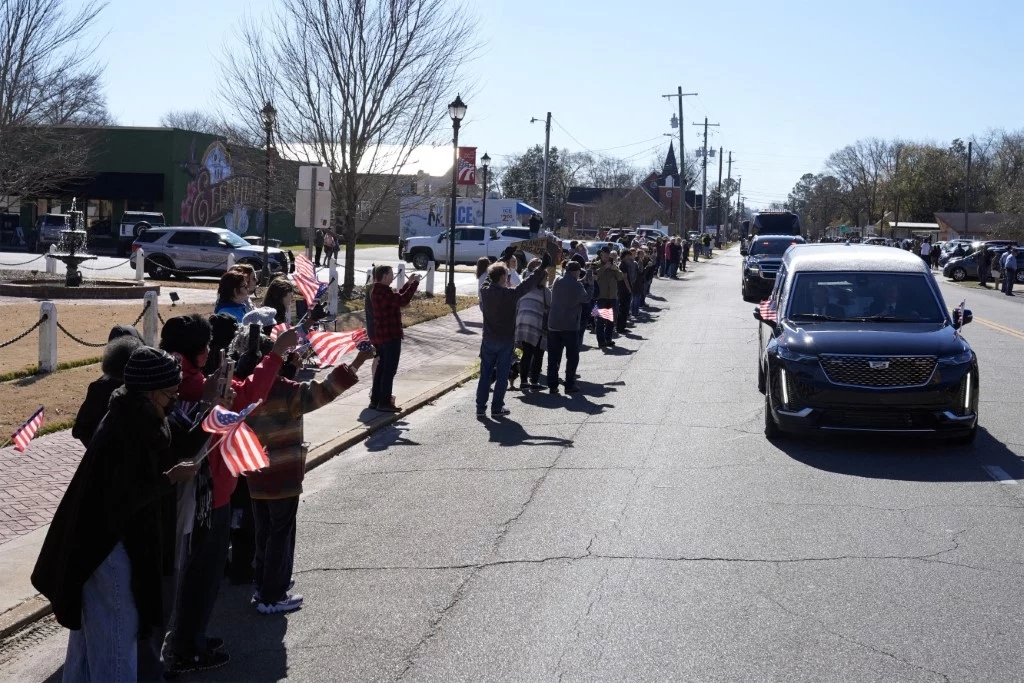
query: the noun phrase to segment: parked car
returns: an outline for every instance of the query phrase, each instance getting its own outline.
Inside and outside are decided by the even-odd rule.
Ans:
[[[228,256],[232,255],[235,263],[247,263],[260,272],[263,267],[263,247],[251,244],[233,232],[222,228],[192,227],[154,227],[143,232],[136,238],[131,247],[130,263],[135,268],[137,253],[140,248],[144,251],[146,259],[145,270],[155,279],[167,279],[172,275],[221,275],[227,270]],[[289,273],[289,260],[286,252],[271,246],[268,250],[271,274]]]
[[[639,228],[635,231],[637,235],[650,240],[655,240],[659,237],[668,238],[668,234],[663,230],[655,228]]]
[[[457,226],[454,231],[455,264],[475,264],[480,257],[486,257],[493,261],[497,259],[507,247],[523,239],[512,234],[506,235],[496,229],[477,226]],[[426,270],[429,262],[447,263],[450,245],[449,236],[453,231],[446,231],[437,236],[423,236],[411,237],[406,240],[403,258],[406,262],[410,262],[416,270]]]
[[[38,216],[35,226],[36,249],[41,252],[47,251],[51,245],[57,245],[61,237],[61,232],[70,229],[75,229],[69,214],[53,213],[46,213]]]
[[[907,432],[918,435],[939,435],[963,442],[971,442],[977,433],[979,397],[978,359],[959,329],[973,319],[970,310],[948,312],[930,268],[917,256],[897,250],[882,250],[862,245],[799,245],[787,250],[769,301],[753,311],[759,323],[758,388],[765,394],[764,431],[769,440],[791,433],[829,432],[878,433]]]
[[[964,256],[949,260],[943,268],[942,275],[959,283],[969,279],[979,279],[979,253],[975,252]],[[1006,248],[999,246],[988,247],[992,272],[991,279],[998,267],[999,260]],[[1015,276],[1015,283],[1024,284],[1024,269],[1018,269]],[[1024,248],[1014,248],[1015,253],[1019,264],[1024,258]]]
[[[791,246],[805,243],[804,239],[798,235],[766,235],[753,238],[748,248],[740,250],[744,258],[741,267],[741,294],[744,301],[760,301],[766,298],[775,285],[776,276],[782,263],[784,254]]]
[[[611,249],[617,251],[622,248],[621,244],[608,241],[591,241],[586,243],[588,254],[591,259],[597,258],[598,255],[602,247],[606,245]]]
[[[152,227],[162,227],[166,225],[164,215],[160,212],[126,211],[122,214],[119,230],[118,249],[118,256],[124,257],[135,239],[143,232]]]

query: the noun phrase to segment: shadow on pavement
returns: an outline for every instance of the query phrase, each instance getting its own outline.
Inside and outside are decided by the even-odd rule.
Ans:
[[[543,408],[595,415],[600,413],[605,409],[615,407],[611,404],[595,403],[589,400],[591,396],[601,398],[614,389],[609,390],[603,385],[577,381],[577,386],[582,390],[578,393],[570,394],[550,394],[547,389],[540,391],[521,394],[522,403]]]
[[[1024,479],[1024,466],[1019,457],[984,429],[980,427],[975,442],[969,446],[958,445],[939,439],[924,439],[906,435],[893,436],[874,435],[855,438],[819,436],[787,436],[773,444],[795,460],[815,469],[846,475],[878,479],[925,482],[960,482],[993,481],[983,466],[1001,467],[1014,480]]]
[[[373,434],[365,443],[367,450],[373,452],[378,452],[386,450],[392,446],[417,446],[421,444],[404,437],[404,434],[409,431],[407,423],[403,421],[399,421]]]
[[[559,437],[534,435],[529,434],[522,425],[509,418],[493,419],[479,418],[489,432],[489,442],[499,444],[503,446],[543,446],[552,445],[564,447],[572,447],[574,443],[572,440]]]

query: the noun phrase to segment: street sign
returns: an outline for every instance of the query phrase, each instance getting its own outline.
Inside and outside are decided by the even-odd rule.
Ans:
[[[295,224],[296,228],[328,228],[331,224],[331,209],[330,172],[328,168],[312,166],[304,166],[299,168],[299,188],[296,193]],[[310,220],[312,214],[313,222],[312,227]]]

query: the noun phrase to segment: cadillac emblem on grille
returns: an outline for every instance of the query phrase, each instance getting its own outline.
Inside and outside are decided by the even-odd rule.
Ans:
[[[822,355],[820,359],[821,366],[828,380],[834,384],[872,388],[890,388],[913,387],[926,385],[932,377],[936,366],[936,357],[919,356],[868,357],[863,356]]]

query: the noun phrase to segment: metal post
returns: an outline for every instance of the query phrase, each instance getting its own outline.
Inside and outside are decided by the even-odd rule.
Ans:
[[[679,224],[679,236],[685,235],[685,214],[688,207],[685,201],[685,194],[687,189],[686,176],[686,162],[684,134],[684,120],[683,97],[690,96],[697,96],[699,93],[683,93],[681,86],[678,86],[676,94],[663,95],[662,97],[667,98],[677,97],[679,109],[678,122],[680,141],[680,155],[679,159],[680,181],[680,188],[682,192],[680,199]]]
[[[731,150],[729,154],[728,165],[728,173],[727,177],[729,186],[731,189],[731,176],[732,154]],[[729,202],[728,198],[726,198],[726,216],[725,221],[727,225],[731,225],[728,220]],[[731,230],[727,230],[727,237],[726,235],[727,242],[730,238]]]
[[[425,290],[426,296],[431,297],[434,295],[435,283],[434,285],[435,273],[435,262],[432,260],[428,262],[427,271],[425,281]]]
[[[229,252],[227,256],[225,266],[227,270],[229,270],[234,267],[235,263],[235,258],[233,252]]]
[[[47,320],[39,327],[39,372],[55,372],[57,365],[57,310],[55,304],[50,301],[44,301],[40,308],[40,316],[47,315]]]
[[[969,142],[968,151],[966,173],[966,181],[964,191],[964,232],[965,236],[969,234],[969,201],[970,181],[972,158],[972,154],[973,142]]]
[[[722,243],[722,148],[718,147],[718,195],[715,199],[715,204],[718,211],[718,229],[715,234],[720,246]]]
[[[271,159],[272,129],[270,125],[266,125],[266,148],[265,171],[264,204],[264,226],[262,238],[263,246],[263,259],[262,280],[264,284],[269,283],[270,279],[269,249],[270,227],[270,195],[271,173]]]
[[[742,181],[742,177],[738,178],[737,198],[736,219],[738,224],[743,221],[740,205],[741,195]]]
[[[339,289],[337,273],[337,259],[332,255],[328,259],[329,273],[328,298],[328,311],[331,317],[336,317],[338,309]]]
[[[145,292],[144,299],[144,304],[148,304],[143,317],[143,341],[148,346],[155,347],[157,343],[159,330],[158,305],[157,293],[154,291]]]
[[[705,117],[704,127],[703,150],[703,176],[702,197],[700,221],[700,226],[701,240],[703,237],[706,221],[707,193],[706,194],[707,180],[707,162],[708,150],[707,146],[708,122],[707,117]]]
[[[307,237],[306,257],[312,261],[314,254],[314,234],[316,229],[315,222],[315,213],[316,207],[318,167],[313,167],[311,175],[310,196],[310,210],[309,229]]]
[[[488,168],[486,164],[483,168],[483,186],[482,209],[482,223],[485,228],[487,227],[486,214],[487,190]]]
[[[456,222],[458,178],[458,137],[460,125],[460,119],[453,119],[454,136],[453,141],[453,158],[451,204],[450,220],[448,238],[448,281],[446,285],[446,304],[450,306],[456,306],[456,294],[454,273],[455,249],[454,239]]]
[[[545,138],[544,161],[542,183],[541,210],[541,227],[546,228],[546,201],[548,174],[549,152],[550,145],[551,113],[547,111],[545,129]]]
[[[135,265],[136,269],[135,280],[140,283],[144,281],[145,267],[145,253],[143,248],[139,248],[135,253],[136,263]]]
[[[405,285],[406,281],[405,262],[399,262],[397,266],[396,281],[396,285],[399,290]]]

